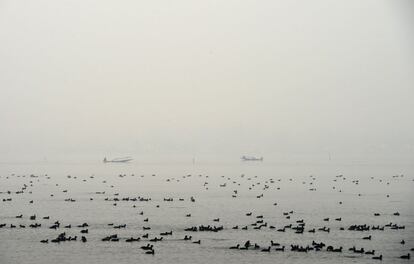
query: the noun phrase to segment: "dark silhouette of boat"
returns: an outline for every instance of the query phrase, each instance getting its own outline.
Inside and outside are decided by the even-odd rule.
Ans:
[[[104,163],[125,163],[129,162],[133,160],[131,157],[125,157],[115,158],[111,160],[109,160],[105,157],[103,160]]]

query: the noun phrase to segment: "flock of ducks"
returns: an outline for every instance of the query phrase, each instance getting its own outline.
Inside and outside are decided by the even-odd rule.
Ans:
[[[285,232],[297,235],[308,233],[321,233],[330,234],[334,227],[328,225],[330,222],[341,223],[346,216],[336,217],[321,217],[321,221],[328,224],[316,227],[303,219],[297,218],[294,209],[282,213],[280,217],[291,222],[288,224],[277,227],[264,214],[256,215],[252,212],[246,212],[243,217],[247,217],[248,224],[222,225],[219,217],[205,220],[211,221],[211,224],[201,224],[188,226],[182,229],[168,230],[157,233],[151,232],[152,228],[148,217],[142,219],[143,223],[142,230],[144,234],[125,237],[118,234],[109,234],[91,243],[109,243],[113,242],[144,243],[141,247],[143,254],[152,255],[156,254],[155,246],[167,240],[172,241],[182,240],[188,243],[201,245],[204,241],[192,238],[200,232],[209,232],[216,233],[228,230],[243,232],[247,230],[266,230],[267,234],[271,232],[276,236]],[[87,243],[92,242],[87,237],[90,231],[94,231],[94,224],[83,223],[75,224],[71,223],[62,224],[64,220],[57,220],[50,216],[39,216],[35,213],[26,215],[21,213],[13,217],[19,219],[20,223],[0,223],[0,231],[6,229],[22,229],[27,228],[40,230],[47,228],[58,232],[57,236],[40,238],[39,242],[43,244],[53,243],[58,244],[76,241]],[[302,244],[293,244],[276,242],[272,240],[267,244],[261,245],[248,240],[226,247],[230,250],[254,250],[262,252],[283,252],[287,251],[296,253],[321,252],[344,254],[366,255],[375,260],[382,261],[383,257],[405,259],[410,260],[410,252],[401,255],[386,254],[375,249],[367,249],[354,245],[346,251],[344,245],[340,246],[330,245],[322,241],[314,241]],[[88,199],[94,201],[97,195],[108,195],[102,201],[110,202],[113,207],[125,202],[133,203],[132,207],[136,209],[136,202],[154,202],[156,208],[160,208],[160,203],[167,203],[182,202],[197,203],[194,196],[176,198],[172,197],[165,197],[161,200],[156,200],[150,197],[140,196],[134,196],[120,197],[120,192],[96,191],[95,196]],[[407,226],[391,222],[377,225],[367,223],[342,226],[334,231],[353,232],[360,232],[365,234],[360,237],[360,241],[375,241],[377,232],[402,232]],[[52,180],[51,176],[45,175],[41,176],[33,175],[28,176],[11,174],[13,175],[0,177],[0,180],[12,180],[17,177],[29,179],[18,190],[0,190],[1,201],[5,203],[13,202],[13,195],[30,195],[36,183],[43,179]],[[247,190],[261,191],[254,197],[260,199],[264,197],[265,192],[272,188],[280,191],[280,187],[274,186],[283,179],[269,179],[261,182],[257,176],[250,177],[241,174],[240,178],[252,183],[248,184]],[[217,189],[230,189],[231,197],[236,199],[240,194],[241,184],[238,180],[222,176],[226,182],[218,184]],[[127,223],[120,224],[107,223],[107,229],[128,229]],[[310,176],[308,191],[316,191],[316,177]],[[201,187],[208,191],[210,187],[209,176],[198,175],[200,178],[205,177]],[[175,182],[177,183],[184,179],[189,179],[193,175],[186,175],[181,178],[166,178],[167,183]],[[414,251],[414,248],[407,247],[404,238],[398,243],[403,250]],[[337,175],[333,181],[336,183],[347,179],[342,175]],[[64,201],[73,203],[77,201],[76,197],[64,198]],[[399,212],[388,213],[398,221]],[[381,217],[383,213],[373,212],[373,217]],[[182,217],[191,218],[194,213],[187,213]],[[185,237],[177,237],[177,233],[186,232]],[[74,229],[77,235],[68,235],[67,233]],[[126,178],[127,174],[120,174],[118,178]],[[358,185],[360,180],[353,180],[352,184]],[[72,193],[67,189],[63,189],[62,193]],[[30,199],[27,203],[34,204],[35,200]],[[392,178],[403,178],[403,175],[397,175]],[[342,192],[337,185],[332,188]],[[67,179],[78,179],[69,175]],[[50,193],[50,199],[54,199],[54,194]],[[1,219],[11,216],[0,215]],[[138,214],[144,216],[144,210]],[[275,201],[272,206],[279,206]],[[27,224],[21,223],[24,219]],[[103,184],[108,184],[104,179]],[[114,184],[109,186],[114,189]],[[92,174],[91,179],[96,178]],[[306,228],[310,225],[314,228]],[[39,232],[39,238],[43,233]],[[60,185],[55,183],[55,187]],[[291,178],[287,180],[292,182]]]

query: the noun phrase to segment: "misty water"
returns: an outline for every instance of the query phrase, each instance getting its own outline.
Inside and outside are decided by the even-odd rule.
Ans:
[[[399,257],[411,252],[414,245],[413,164],[349,163],[295,163],[241,162],[152,163],[105,164],[100,162],[68,163],[49,162],[37,163],[13,163],[0,165],[0,224],[6,224],[0,231],[0,263],[255,263],[373,263],[372,255],[356,253],[347,250],[353,246],[375,251],[375,256],[383,255],[383,263],[408,263]],[[382,230],[348,231],[350,225],[386,226],[389,222],[405,229],[386,227]],[[319,251],[311,250],[304,252],[291,251],[291,244],[302,246],[312,246],[312,241],[322,242],[327,245]],[[223,226],[223,230],[216,232],[191,232],[183,229],[199,225]],[[248,240],[259,245],[261,249],[238,250],[229,248],[238,244],[243,245]],[[288,225],[296,226],[303,219],[305,226],[303,234],[297,234],[293,228],[286,228],[284,232],[276,231]],[[50,242],[63,232],[68,236],[77,236],[77,241]],[[170,230],[173,235],[165,236],[162,241],[152,242],[148,240]],[[154,245],[154,255],[147,254],[140,248],[149,243]],[[120,241],[110,242],[101,239],[117,233]],[[271,247],[270,253],[260,251],[270,246],[271,239],[281,245]],[[342,252],[329,252],[325,249],[330,245],[336,248],[343,247]],[[131,237],[140,237],[141,241],[128,243],[124,240]],[[254,229],[256,221],[268,224],[259,229]],[[61,222],[58,229],[49,229],[57,221]],[[37,228],[29,228],[34,222],[42,225]],[[184,241],[185,235],[192,236],[192,240]],[[141,201],[132,199],[138,197],[151,200]],[[87,242],[80,242],[81,236],[86,236]],[[329,232],[317,230],[324,227],[329,228]],[[285,251],[276,251],[280,246],[285,246]],[[113,227],[124,224],[125,228],[118,229]],[[88,227],[76,227],[86,222]],[[88,228],[88,234],[79,232]],[[371,241],[362,238],[371,235]],[[26,185],[25,191],[16,194]],[[28,219],[36,214],[36,220]],[[39,242],[47,238],[49,243]],[[201,244],[191,243],[199,239]],[[148,232],[149,238],[141,237]],[[163,199],[173,198],[172,202]],[[308,232],[315,228],[315,233]]]

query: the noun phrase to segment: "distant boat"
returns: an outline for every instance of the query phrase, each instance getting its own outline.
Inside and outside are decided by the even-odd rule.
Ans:
[[[115,158],[111,160],[109,160],[105,157],[103,160],[104,163],[125,163],[130,161],[133,160],[131,157],[127,157]]]
[[[243,161],[263,161],[263,157],[257,158],[259,157],[249,156],[242,156],[241,159]]]

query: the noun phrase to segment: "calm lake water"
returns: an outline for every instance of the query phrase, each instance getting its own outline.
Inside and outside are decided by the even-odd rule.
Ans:
[[[414,164],[340,164],[330,163],[320,164],[270,163],[264,162],[207,163],[137,163],[121,164],[85,163],[54,163],[0,164],[0,224],[6,224],[0,231],[0,263],[227,263],[374,263],[372,255],[358,254],[347,250],[353,246],[375,251],[375,256],[383,254],[383,263],[407,263],[411,261],[398,258],[414,249]],[[325,247],[321,251],[297,252],[290,250],[290,245],[311,246],[313,240],[337,247],[343,246],[342,252],[327,252]],[[237,244],[243,245],[248,240],[266,249],[272,240],[286,246],[285,252],[272,251],[228,249]],[[155,255],[148,255],[139,247],[151,243],[141,236],[149,232],[149,239],[171,230],[173,234],[154,244]],[[391,222],[406,228],[362,231],[348,231],[348,226],[365,224],[383,226]],[[201,225],[223,226],[223,230],[218,232],[190,232],[183,229]],[[287,225],[297,226],[297,219],[305,222],[304,234],[296,234],[292,228],[286,228],[284,233],[276,231]],[[77,241],[50,243],[63,231],[68,236],[78,236]],[[263,215],[263,222],[268,225],[256,230],[251,224],[256,223],[259,215]],[[120,239],[117,243],[101,241],[105,237],[116,233]],[[130,237],[142,237],[140,242],[128,243],[124,240]],[[122,198],[152,198],[148,201],[133,201]],[[57,229],[49,229],[57,220],[62,225]],[[183,241],[184,235],[192,235],[192,241]],[[40,228],[29,228],[32,223],[42,224]],[[116,229],[113,225],[126,224],[126,228]],[[330,233],[317,230],[323,227],[330,228]],[[88,239],[85,244],[79,240],[82,235]],[[80,228],[81,223],[88,223],[88,227]],[[87,228],[89,233],[81,234],[81,230]],[[371,234],[371,240],[361,239]],[[26,185],[24,192],[15,194]],[[39,243],[44,239],[48,239],[49,243]],[[307,232],[315,227],[316,233]],[[201,239],[201,244],[191,243]],[[35,214],[36,220],[28,219]],[[171,197],[174,201],[163,201]],[[62,228],[70,224],[72,228]],[[22,214],[22,218],[15,217]]]

